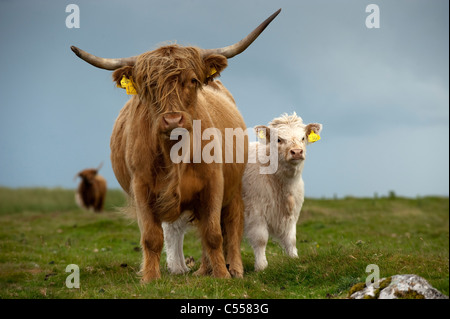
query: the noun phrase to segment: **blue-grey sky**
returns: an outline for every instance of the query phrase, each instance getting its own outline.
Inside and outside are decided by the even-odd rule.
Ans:
[[[0,93],[0,185],[12,187],[38,186],[75,188],[74,175],[82,169],[105,163],[101,171],[111,188],[120,188],[111,169],[109,142],[114,122],[120,110],[129,97],[112,83],[110,71],[97,69],[78,59],[70,50],[70,44],[104,57],[127,57],[151,50],[168,41],[208,48],[222,47],[238,41],[277,9],[282,7],[282,12],[263,33],[244,53],[229,60],[229,67],[222,73],[221,80],[233,95],[248,127],[265,124],[282,113],[296,111],[306,123],[318,122],[323,124],[322,140],[308,147],[304,176],[307,197],[386,195],[391,189],[401,196],[449,195],[449,2],[445,0],[320,0],[235,0],[69,1],[0,1]],[[65,8],[70,3],[78,4],[80,11],[80,28],[67,29]],[[366,28],[366,5],[376,3],[380,10],[380,28]]]

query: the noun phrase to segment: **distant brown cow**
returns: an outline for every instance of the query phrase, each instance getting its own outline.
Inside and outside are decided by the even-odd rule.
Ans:
[[[244,276],[240,250],[243,231],[243,215],[244,209],[241,192],[245,163],[207,163],[202,160],[193,164],[194,149],[190,149],[190,162],[173,163],[170,156],[171,147],[178,141],[169,139],[173,129],[180,128],[187,130],[191,141],[196,138],[193,134],[193,120],[201,120],[201,137],[207,128],[219,129],[223,140],[225,128],[246,130],[245,124],[230,92],[219,81],[211,82],[227,67],[227,60],[244,51],[278,14],[279,10],[237,44],[217,49],[205,49],[168,45],[135,57],[115,59],[99,58],[75,47],[71,48],[80,58],[97,67],[114,71],[113,78],[118,85],[124,77],[133,80],[137,93],[123,107],[115,123],[111,139],[111,161],[114,172],[121,186],[128,194],[135,209],[141,236],[141,244],[143,252],[142,281],[146,282],[160,277],[160,257],[164,240],[162,222],[173,222],[185,211],[192,211],[200,231],[203,249],[202,262],[197,274],[223,278]],[[225,143],[221,139],[222,157],[225,158]],[[247,140],[242,146],[246,159],[248,145]],[[210,142],[201,140],[201,149]],[[236,145],[232,150],[236,155]]]
[[[79,172],[76,176],[81,178],[81,181],[78,187],[76,194],[76,201],[79,206],[84,209],[92,209],[96,212],[102,212],[107,189],[107,185],[106,180],[101,176],[97,174],[102,165],[102,164],[96,169],[86,169]]]

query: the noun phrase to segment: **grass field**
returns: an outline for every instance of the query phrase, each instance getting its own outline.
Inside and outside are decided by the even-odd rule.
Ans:
[[[256,273],[253,269],[253,252],[245,240],[241,246],[245,273],[244,278],[227,280],[193,276],[192,272],[186,275],[172,275],[167,272],[164,252],[161,260],[162,278],[142,286],[137,274],[141,260],[139,244],[139,230],[136,223],[124,217],[116,208],[125,205],[125,197],[120,190],[110,190],[107,195],[106,212],[98,214],[81,210],[74,204],[74,191],[61,189],[18,189],[0,188],[0,298],[252,298],[346,298],[350,286],[366,280],[366,265],[375,264],[379,266],[381,277],[413,273],[423,277],[444,294],[449,295],[449,199],[436,197],[409,199],[392,196],[379,198],[306,199],[297,228],[298,259],[289,259],[275,242],[269,242],[267,254],[269,266],[264,272]],[[186,256],[193,256],[195,263],[192,269],[197,270],[201,254],[200,241],[194,228],[185,237],[184,251]],[[80,270],[80,288],[66,288],[66,266],[70,264],[77,264]]]

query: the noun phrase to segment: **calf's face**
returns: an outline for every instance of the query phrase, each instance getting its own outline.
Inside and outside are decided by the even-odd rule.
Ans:
[[[304,129],[300,127],[292,127],[289,126],[278,129],[278,148],[279,158],[294,165],[298,164],[305,159],[306,147],[306,133]]]
[[[309,144],[308,136],[313,132],[318,135],[322,129],[322,125],[318,123],[312,123],[307,125],[297,123],[293,124],[284,124],[271,126],[259,126],[255,127],[259,137],[262,133],[266,141],[271,143],[271,130],[276,132],[277,140],[278,156],[279,162],[284,162],[293,165],[299,165],[306,157],[306,145]]]

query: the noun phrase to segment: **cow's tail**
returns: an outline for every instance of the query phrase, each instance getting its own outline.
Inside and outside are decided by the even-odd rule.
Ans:
[[[137,213],[135,201],[129,196],[127,196],[127,205],[123,207],[119,207],[118,210],[126,217],[133,220],[137,220]]]

